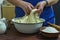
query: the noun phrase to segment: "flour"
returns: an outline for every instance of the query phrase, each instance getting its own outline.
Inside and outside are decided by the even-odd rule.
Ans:
[[[52,33],[58,33],[59,31],[53,27],[46,27],[43,31],[42,29],[43,32]]]

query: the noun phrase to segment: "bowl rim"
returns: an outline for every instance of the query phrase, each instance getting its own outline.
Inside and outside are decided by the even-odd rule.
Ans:
[[[20,19],[18,18],[13,18],[12,21],[13,23],[20,24],[39,24],[45,22],[45,19],[41,18],[40,19],[44,21],[37,23],[20,23],[13,21],[16,19]]]

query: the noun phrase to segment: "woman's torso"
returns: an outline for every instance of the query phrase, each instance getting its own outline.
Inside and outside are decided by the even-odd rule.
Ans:
[[[46,6],[40,16],[40,17],[46,19],[44,20],[48,20],[52,18],[53,16],[54,18],[54,13],[51,6],[48,6],[47,8]],[[15,11],[16,13],[16,17],[21,17],[25,15],[24,10],[23,12],[22,8],[18,7],[17,6]],[[23,0],[30,3],[35,6],[38,2],[39,2],[44,0]]]

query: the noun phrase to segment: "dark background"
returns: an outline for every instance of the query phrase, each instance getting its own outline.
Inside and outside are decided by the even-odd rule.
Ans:
[[[60,25],[60,0],[59,1],[57,4],[53,5],[54,12],[55,12],[56,24],[59,25]]]

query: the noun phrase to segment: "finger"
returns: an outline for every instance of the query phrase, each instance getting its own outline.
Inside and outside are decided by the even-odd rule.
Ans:
[[[27,10],[28,6],[25,6],[24,11],[26,16],[27,15],[29,14],[28,8]]]
[[[39,9],[40,11],[39,4],[38,4],[34,7],[37,8],[36,14],[37,12],[38,14],[39,16],[39,11],[40,13]]]
[[[40,9],[40,4],[37,9],[37,12],[40,12],[41,8]]]
[[[26,16],[27,14],[28,16],[26,8],[24,11]]]
[[[42,15],[41,14],[43,11],[41,8],[37,10],[38,14],[38,15]]]
[[[40,4],[38,4],[34,7],[37,8],[37,10]]]
[[[32,5],[28,5],[28,9],[29,13],[28,16],[33,8],[33,6]]]
[[[38,15],[40,15],[42,13],[42,9],[40,5],[39,6],[37,10]]]
[[[30,5],[33,10],[34,8],[34,7],[31,3]]]
[[[27,4],[26,12],[27,10],[27,15],[29,15],[32,8],[28,5]]]
[[[28,6],[29,11],[33,10],[32,9],[30,5],[28,5]]]

